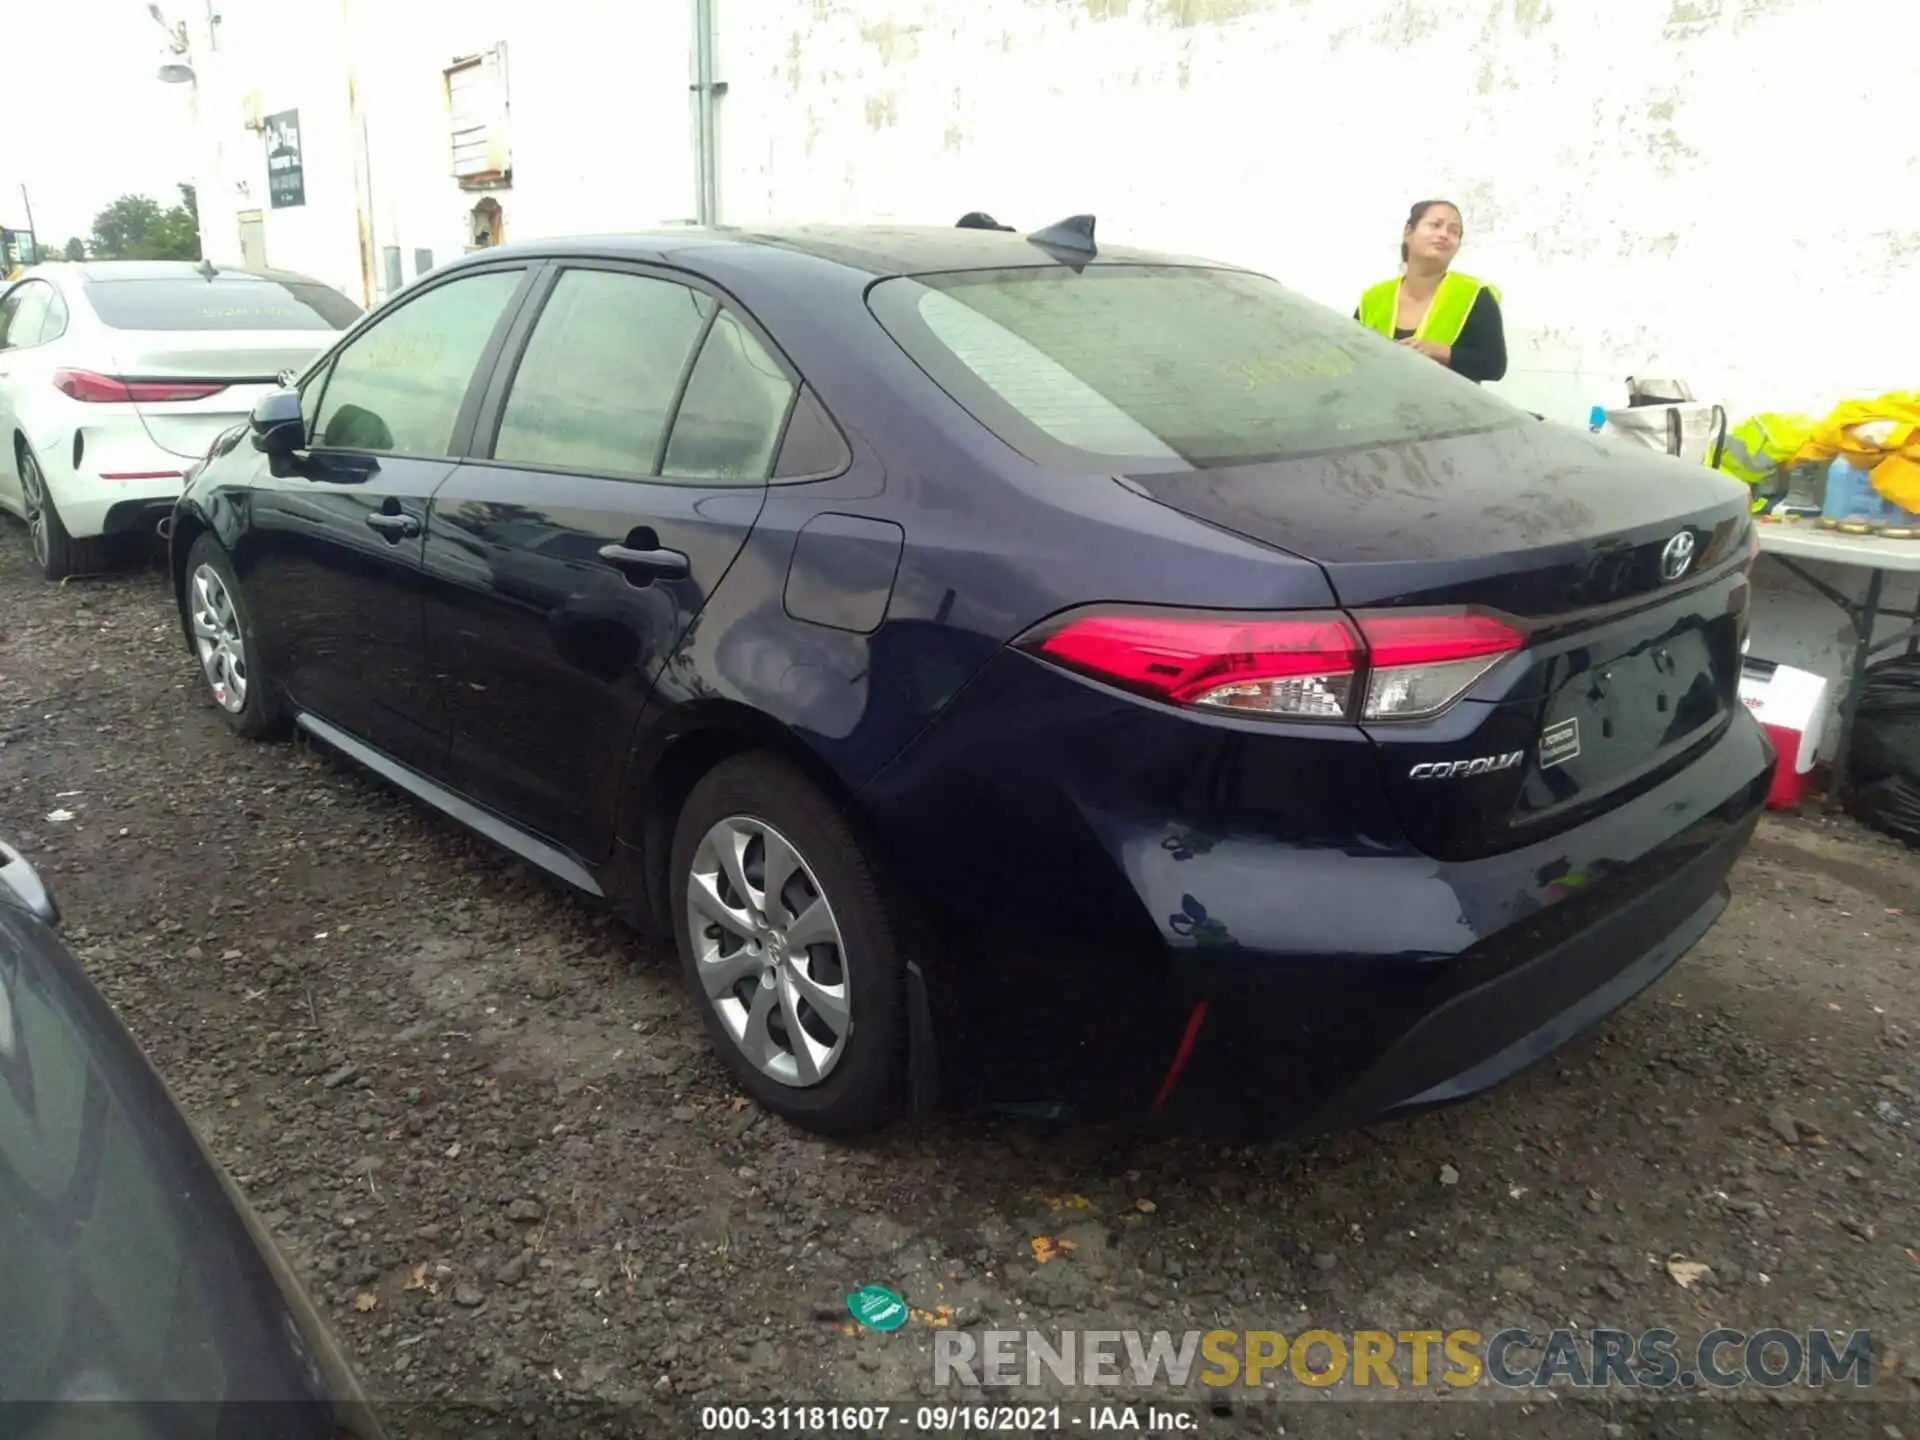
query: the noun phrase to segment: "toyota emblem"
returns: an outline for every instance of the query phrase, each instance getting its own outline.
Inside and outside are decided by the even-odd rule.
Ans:
[[[1679,580],[1688,572],[1694,559],[1695,541],[1690,531],[1682,531],[1672,537],[1662,551],[1660,561],[1660,572],[1662,580],[1669,583]]]

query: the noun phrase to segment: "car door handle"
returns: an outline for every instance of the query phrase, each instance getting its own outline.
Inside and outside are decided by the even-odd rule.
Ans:
[[[378,512],[365,516],[365,524],[393,540],[420,535],[421,528],[419,520],[412,515]]]
[[[619,544],[608,544],[598,550],[599,556],[612,566],[634,576],[664,579],[684,579],[690,572],[690,563],[686,554],[665,548],[638,549]]]

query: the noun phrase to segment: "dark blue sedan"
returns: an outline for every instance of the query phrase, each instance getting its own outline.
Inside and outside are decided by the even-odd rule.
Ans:
[[[375,311],[199,464],[174,514],[170,547],[183,627],[220,714],[249,737],[298,729],[673,942],[716,1049],[760,1103],[808,1127],[850,1133],[947,1096],[1256,1133],[1335,1126],[1460,1098],[1502,1080],[1629,1000],[1704,935],[1727,903],[1727,873],[1751,834],[1775,758],[1736,697],[1755,537],[1740,484],[1535,420],[1437,366],[1244,269],[1097,246],[1088,221],[1025,236],[977,228],[671,232],[490,249],[442,269]]]

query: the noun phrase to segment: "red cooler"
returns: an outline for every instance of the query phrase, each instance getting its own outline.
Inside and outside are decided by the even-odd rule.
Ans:
[[[1768,799],[1769,809],[1785,810],[1796,808],[1804,798],[1809,774],[1817,756],[1825,713],[1826,681],[1816,674],[1750,657],[1743,662],[1739,696],[1765,730],[1780,756]]]

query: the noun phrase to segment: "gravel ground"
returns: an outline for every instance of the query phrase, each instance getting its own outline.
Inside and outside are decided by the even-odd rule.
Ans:
[[[1301,1402],[1205,1420],[1215,1434],[1919,1435],[1920,1193],[1916,1192],[1915,948],[1920,872],[1911,853],[1838,821],[1769,821],[1739,872],[1734,908],[1683,966],[1606,1027],[1492,1097],[1437,1115],[1309,1144],[1232,1150],[1008,1121],[956,1120],[857,1146],[822,1143],[765,1118],[733,1092],[663,958],[581,901],[326,755],[232,739],[201,693],[158,569],[50,587],[31,574],[21,527],[0,519],[0,830],[32,855],[66,907],[71,942],[246,1190],[380,1397],[395,1401],[406,1433],[676,1433],[696,1427],[699,1400],[913,1401],[926,1393],[933,1326],[1327,1330],[1586,1325],[1873,1330],[1877,1376],[1870,1403],[1652,1403],[1477,1391],[1434,1408],[1286,1389]],[[924,1314],[892,1336],[850,1326],[843,1297],[866,1281],[894,1285]],[[1674,1258],[1710,1266],[1688,1289],[1671,1277]],[[1072,1244],[1037,1264],[1036,1236]]]

